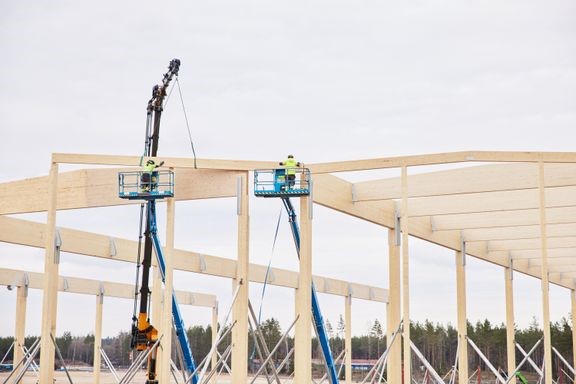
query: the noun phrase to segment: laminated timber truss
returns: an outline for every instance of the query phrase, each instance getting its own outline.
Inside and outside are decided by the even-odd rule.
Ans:
[[[274,270],[275,281],[269,283],[295,288],[297,293],[296,310],[299,319],[296,325],[295,350],[295,381],[301,383],[311,382],[310,359],[310,302],[308,293],[313,279],[318,291],[345,296],[347,305],[352,297],[387,302],[388,336],[392,334],[402,319],[410,319],[409,264],[409,236],[416,237],[455,251],[459,344],[467,346],[466,323],[466,254],[501,266],[505,285],[508,356],[508,373],[515,371],[514,317],[512,277],[514,270],[541,280],[545,383],[552,383],[552,348],[550,339],[549,284],[552,283],[570,290],[573,317],[576,313],[575,279],[576,268],[576,153],[467,151],[462,152],[311,164],[306,164],[312,173],[313,189],[312,197],[301,197],[302,243],[299,274]],[[50,176],[0,184],[0,215],[45,211],[48,215],[47,224],[39,224],[4,216],[0,216],[0,241],[43,247],[46,251],[46,274],[57,275],[58,271],[53,262],[57,210],[119,205],[130,203],[117,198],[115,191],[117,168],[89,169],[59,173],[58,164],[103,165],[135,168],[142,160],[137,156],[91,155],[81,154],[52,154]],[[260,168],[275,168],[276,162],[214,160],[162,157],[166,167],[173,169],[176,175],[175,201],[221,197],[236,197],[238,201],[238,257],[236,261],[175,249],[168,240],[166,247],[173,264],[166,267],[228,277],[243,285],[232,315],[238,322],[233,333],[232,365],[234,382],[246,382],[246,355],[248,320],[248,281],[264,282],[265,267],[250,264],[248,256],[248,189],[249,171]],[[390,229],[389,230],[389,291],[330,279],[311,277],[312,202]],[[68,229],[58,228],[64,251],[100,257],[133,260],[135,242]],[[403,327],[403,356],[398,342],[391,348],[388,358],[388,382],[410,382],[411,353],[409,327]],[[351,183],[333,174],[339,173],[392,168],[400,169],[400,177]],[[48,279],[44,284],[44,325],[53,328],[52,314],[46,309],[55,302],[56,288]],[[458,351],[459,383],[468,378],[467,347]],[[452,164],[453,169],[409,175],[409,170],[424,166]],[[350,378],[350,357],[346,355],[346,377]]]

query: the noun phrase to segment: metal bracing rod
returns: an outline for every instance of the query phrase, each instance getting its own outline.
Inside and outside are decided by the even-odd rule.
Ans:
[[[186,365],[185,366],[182,348],[176,347],[178,348],[175,348],[178,359],[180,366],[183,369],[179,370],[178,370],[182,376],[183,382],[186,382],[187,378],[186,374],[187,370],[185,369]],[[177,339],[178,336],[176,332],[175,327],[172,327],[172,335],[173,339]]]
[[[13,383],[19,383],[22,378],[26,372],[31,362],[35,358],[38,353],[40,349],[40,337],[34,343],[31,348],[32,352],[28,355],[30,356],[24,358],[14,367],[12,372],[11,372],[3,383],[6,384],[13,374],[17,372],[16,377]],[[18,367],[22,364],[23,365],[18,372]]]
[[[339,365],[338,364],[344,355],[345,351],[346,350],[342,350],[336,357],[334,360],[334,364],[337,365]],[[321,378],[319,382],[320,384],[324,382],[327,378],[328,377],[328,373],[325,373]],[[343,364],[343,362],[340,363],[340,368],[339,368],[337,373],[339,378],[340,375],[340,372],[342,368]]]
[[[294,354],[294,348],[291,348],[288,352],[286,356],[279,365],[277,370],[280,372],[281,372],[284,367],[284,366],[288,361],[290,357]]]
[[[453,363],[452,369],[452,373],[450,377],[449,384],[454,384],[456,379],[456,375],[458,367],[458,361],[460,345],[460,343],[458,340],[457,346],[454,364]]]
[[[401,320],[396,330],[392,335],[389,346],[387,348],[380,357],[376,363],[365,377],[361,384],[364,384],[368,379],[381,364],[386,364],[389,353],[393,345],[397,335],[399,334],[402,327],[403,322]],[[384,368],[382,369],[382,373],[383,375]]]
[[[574,369],[564,358],[555,347],[552,347],[552,349],[559,358],[570,371],[574,377],[576,375],[576,371]]]
[[[120,379],[118,375],[109,358],[106,353],[102,347],[101,348],[100,346],[99,351],[106,365],[109,369],[113,375],[117,383],[121,382],[120,381]]]
[[[180,384],[180,382],[178,380],[176,373],[176,371],[180,371],[179,370],[172,359],[170,359],[170,372],[176,383],[176,384]]]
[[[163,336],[162,334],[157,340],[145,353],[140,353],[137,358],[129,368],[128,370],[122,378],[119,384],[124,384],[130,382],[136,373],[138,369],[148,357],[158,346]]]
[[[240,280],[236,288],[235,292],[233,296],[232,302],[224,320],[223,325],[219,331],[218,332],[217,339],[219,339],[221,334],[221,333],[225,327],[225,325],[228,321],[228,319],[232,311],[232,309],[238,296],[240,288],[244,281]],[[206,363],[204,366],[198,379],[198,383],[201,383],[204,376],[206,372],[208,364]],[[211,358],[214,353],[214,352],[217,347],[216,343],[215,345],[212,345],[211,349],[208,354]]]
[[[574,379],[570,376],[568,372],[567,373],[564,369],[560,369],[563,374],[573,383],[574,383]]]
[[[225,368],[227,370],[228,374],[231,374],[231,369],[227,363],[225,362],[227,361],[222,361],[223,368]],[[222,356],[222,354],[221,354],[217,351],[218,358],[221,358]]]
[[[252,320],[251,322],[249,318],[248,324],[250,327],[251,332],[252,330],[252,339],[254,339],[254,348],[256,349],[256,353],[258,353],[258,357],[260,358],[260,362],[264,360],[264,356],[262,356],[262,352],[260,349],[260,343],[252,325]],[[266,376],[266,381],[270,384],[271,384],[270,378],[268,374],[268,369],[264,367],[264,376]]]
[[[0,362],[1,365],[2,363],[3,365],[4,361],[8,355],[15,345],[16,343],[16,341],[12,342],[8,350]]]
[[[496,369],[490,362],[476,345],[470,338],[466,337],[466,338],[468,342],[476,352],[481,359],[483,360],[486,365],[501,383],[507,383],[507,382],[499,373]]]
[[[51,332],[50,335],[50,336],[53,343],[55,347],[56,352],[62,364],[62,366],[64,369],[70,384],[73,384],[73,382],[66,366],[62,355],[54,337]]]
[[[528,358],[528,362],[532,367],[538,374],[540,376],[544,375],[542,371],[531,358]],[[515,344],[518,349],[522,354],[523,356],[527,356],[528,355],[521,345],[517,342]]]
[[[30,365],[30,366],[37,376],[40,370],[40,368],[37,363],[33,360]],[[21,346],[21,348],[25,356],[28,356],[29,352],[29,351],[25,346]]]
[[[264,359],[264,358],[261,351],[259,341],[251,321],[249,319],[249,325],[251,332],[252,330],[252,335],[255,349],[261,361],[265,360]],[[267,368],[265,368],[265,374],[264,374],[268,383],[269,384],[271,384]]]
[[[410,346],[412,350],[419,358],[433,378],[439,384],[446,384],[426,359],[421,353],[413,342],[410,339]]]
[[[284,341],[288,335],[291,330],[299,319],[298,315],[296,318],[287,330],[275,347],[270,353],[266,360],[264,361],[259,369],[256,373],[253,379],[249,384],[253,384],[265,366],[277,350],[281,344],[282,341]]]
[[[217,368],[220,364],[223,360],[224,361],[230,356],[232,348],[232,345],[229,345],[221,356],[219,360],[217,362],[215,369],[212,369],[206,377],[201,383],[200,381],[201,384],[206,383],[208,383],[214,374],[218,373],[219,375],[222,371],[218,371]],[[223,369],[223,365],[222,368],[220,369]]]
[[[184,384],[188,384],[200,369],[204,367],[206,365],[208,365],[208,360],[209,354],[207,354],[204,358],[188,378]],[[219,345],[222,340],[229,334],[236,323],[236,320],[216,341],[213,345]],[[221,327],[221,329],[225,328],[226,327]]]
[[[522,361],[518,364],[514,372],[511,373],[509,377],[505,382],[507,384],[514,378],[517,372],[519,372],[520,368],[526,363],[526,361],[530,359],[530,357],[535,350],[542,341],[543,337],[542,336],[535,344],[530,351],[526,354]],[[541,371],[543,374],[543,370]],[[542,373],[542,377],[544,377]]]
[[[250,316],[255,325],[254,329],[251,323],[249,320],[250,327],[254,333],[255,339],[259,340],[261,344],[264,354],[270,355],[270,352],[266,343],[263,335],[261,331],[260,326],[258,323],[250,301],[248,302],[249,312]],[[274,376],[277,383],[281,384],[278,374],[274,365],[273,361],[270,361],[270,368]],[[261,359],[263,359],[263,355],[261,350],[257,343],[255,343],[256,348],[259,354]],[[267,379],[268,383],[270,381]]]

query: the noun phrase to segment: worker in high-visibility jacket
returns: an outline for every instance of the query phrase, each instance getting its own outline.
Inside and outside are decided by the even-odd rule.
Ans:
[[[279,165],[284,166],[286,170],[286,179],[287,185],[289,189],[293,187],[295,185],[296,177],[296,168],[301,166],[301,163],[295,160],[293,155],[289,154],[284,162],[280,162]]]
[[[164,160],[160,164],[156,164],[153,160],[149,159],[143,167],[143,171],[141,175],[141,192],[149,192],[155,188],[156,181],[157,177],[157,172],[155,172],[156,169],[164,164]]]

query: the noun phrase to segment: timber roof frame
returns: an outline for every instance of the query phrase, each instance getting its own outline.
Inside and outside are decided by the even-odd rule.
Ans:
[[[571,289],[576,289],[576,152],[524,152],[464,151],[459,152],[308,164],[314,182],[313,197],[315,203],[388,228],[397,227],[403,198],[407,202],[408,231],[410,235],[459,252],[464,246],[468,255],[541,279],[545,273],[550,282]],[[195,189],[176,194],[183,200],[199,198],[236,196],[235,178],[238,174],[260,168],[275,168],[277,163],[272,161],[219,160],[159,157],[169,167],[176,169],[182,175],[182,180],[191,180],[197,177],[210,177],[216,187],[208,191]],[[409,170],[413,167],[464,163],[466,167],[410,175],[406,176],[407,188],[404,196],[402,192],[402,176],[352,183],[334,175],[336,173],[396,168]],[[143,158],[137,156],[122,156],[54,153],[52,163],[138,167]],[[119,205],[109,196],[86,195],[81,198],[70,196],[58,200],[58,210],[93,206]],[[40,202],[33,207],[28,202],[11,210],[17,203],[4,204],[0,203],[0,215],[46,210]],[[21,201],[26,180],[0,184],[0,192],[7,192]],[[100,171],[104,175],[119,169],[71,171],[77,173],[86,172],[86,179]],[[81,189],[87,182],[83,181],[71,187]],[[101,191],[110,186],[106,182],[98,185]],[[482,165],[469,166],[472,161]],[[66,184],[66,176],[62,176],[62,183]]]

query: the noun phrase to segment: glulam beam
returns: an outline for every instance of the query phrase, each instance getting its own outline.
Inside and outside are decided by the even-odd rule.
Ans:
[[[64,228],[57,228],[62,242],[61,251],[81,255],[92,256],[110,260],[135,263],[138,250],[138,242],[134,241],[81,231]],[[174,249],[174,269],[234,279],[236,275],[236,261],[231,259],[182,250]],[[41,223],[4,216],[0,216],[0,241],[33,247],[42,248],[45,235],[46,225]],[[344,297],[351,293],[353,298],[371,301],[387,302],[389,293],[386,289],[319,276],[313,277],[317,292],[335,295]],[[271,268],[268,277],[268,284],[290,288],[298,288],[298,272],[277,268]],[[251,282],[265,283],[267,266],[250,263],[248,276]]]

